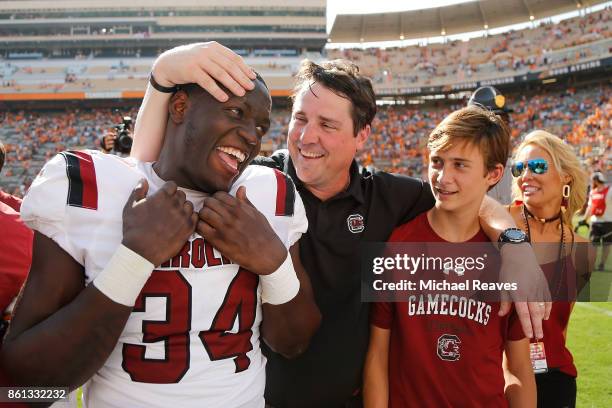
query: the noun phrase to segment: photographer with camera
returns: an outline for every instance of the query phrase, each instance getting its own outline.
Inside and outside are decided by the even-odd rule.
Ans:
[[[124,116],[121,124],[114,125],[113,128],[104,134],[100,141],[100,147],[103,152],[108,153],[114,152],[121,156],[126,156],[130,154],[133,140],[131,135],[132,119],[130,116]]]

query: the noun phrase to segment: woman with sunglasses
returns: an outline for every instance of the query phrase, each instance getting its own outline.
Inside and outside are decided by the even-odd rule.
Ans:
[[[579,287],[577,278],[585,272],[583,266],[588,264],[581,255],[584,251],[577,251],[575,243],[589,241],[574,235],[571,223],[572,215],[583,206],[586,196],[588,177],[572,148],[556,136],[541,130],[536,130],[527,135],[518,148],[511,170],[514,177],[513,192],[514,202],[509,209],[519,227],[523,229],[532,243],[550,243],[534,246],[542,267],[548,279],[553,303],[550,319],[544,322],[544,339],[531,341],[530,348],[537,384],[538,407],[575,407],[576,397],[576,379],[577,373],[572,356],[566,346],[567,325]]]

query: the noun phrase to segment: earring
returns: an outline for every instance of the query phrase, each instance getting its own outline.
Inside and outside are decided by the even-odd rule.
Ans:
[[[567,184],[563,186],[563,188],[562,192],[563,198],[568,199],[570,196],[571,188],[569,184]]]
[[[569,199],[571,191],[571,188],[569,184],[567,184],[563,186],[562,193],[562,198],[563,196],[561,208],[563,212],[565,212],[567,208],[569,203]]]

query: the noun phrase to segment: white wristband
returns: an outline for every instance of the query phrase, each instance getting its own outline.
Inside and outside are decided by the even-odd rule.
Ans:
[[[146,282],[154,269],[154,265],[146,259],[123,245],[120,245],[106,266],[93,281],[94,286],[105,295],[115,302],[126,306],[133,307],[137,298]]]
[[[262,286],[262,293],[261,295],[262,303],[268,303],[274,305],[286,303],[293,299],[299,291],[300,283],[295,272],[290,254],[288,252],[286,259],[276,271],[268,275],[261,275],[260,279]]]

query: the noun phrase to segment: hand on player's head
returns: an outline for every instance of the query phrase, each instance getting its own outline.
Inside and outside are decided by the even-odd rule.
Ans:
[[[161,54],[153,65],[153,73],[157,82],[164,86],[168,86],[192,83],[197,83],[217,100],[221,102],[227,101],[231,95],[244,96],[246,91],[254,89],[255,73],[244,61],[241,57],[228,48],[216,42],[197,43],[176,47]]]

